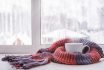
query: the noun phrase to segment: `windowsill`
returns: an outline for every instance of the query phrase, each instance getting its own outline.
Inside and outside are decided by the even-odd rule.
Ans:
[[[104,63],[104,59],[101,59],[101,61],[97,63],[88,65],[67,65],[55,63],[52,62],[46,65],[40,66],[30,69],[28,70],[49,70],[47,69],[52,70],[100,70],[104,69],[104,65],[103,67]],[[6,62],[4,62],[0,60],[0,69],[3,70],[17,70],[14,68]],[[4,54],[0,54],[0,59],[5,56]],[[12,55],[13,55],[13,54],[12,53]]]

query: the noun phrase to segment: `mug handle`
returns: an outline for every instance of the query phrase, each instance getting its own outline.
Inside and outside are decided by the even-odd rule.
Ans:
[[[84,47],[82,51],[83,55],[84,54],[90,51],[90,47],[88,45],[84,45]]]

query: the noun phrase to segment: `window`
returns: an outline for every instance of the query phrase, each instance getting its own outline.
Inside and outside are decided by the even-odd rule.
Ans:
[[[0,45],[32,45],[32,38],[31,34],[32,36],[31,32],[32,34],[31,29],[31,0],[0,0]]]
[[[29,53],[31,54],[37,52],[37,51],[41,46],[39,42],[40,42],[40,36],[39,38],[40,34],[40,0],[0,0],[0,53],[16,54],[20,53],[25,54],[29,54]]]
[[[41,44],[50,44],[59,39],[68,37],[75,38],[86,38],[91,40],[99,44],[104,44],[104,19],[103,21],[104,17],[104,1],[102,0],[41,0]]]

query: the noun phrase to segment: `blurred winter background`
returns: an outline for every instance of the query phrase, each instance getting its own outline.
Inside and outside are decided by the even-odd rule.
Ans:
[[[52,43],[57,40],[63,38],[69,37],[74,38],[84,38],[89,39],[99,44],[104,44],[104,36],[103,38],[104,34],[104,0],[41,0],[41,44],[48,44]]]
[[[84,38],[89,39],[95,42],[100,44],[104,44],[104,7],[104,0],[41,0],[41,44],[50,44],[59,39],[68,37],[75,38]],[[31,0],[0,0],[0,45],[15,45],[19,44],[26,45],[30,45],[32,44],[31,29]]]
[[[16,44],[20,45],[22,44],[27,45],[31,45],[32,41],[31,43],[31,0],[0,0],[0,45],[18,45]]]

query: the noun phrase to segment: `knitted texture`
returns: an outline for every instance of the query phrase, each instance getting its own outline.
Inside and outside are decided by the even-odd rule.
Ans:
[[[50,63],[52,61],[58,63],[64,64],[75,65],[81,65],[92,64],[98,62],[99,62],[100,59],[104,57],[104,55],[101,47],[97,44],[88,40],[84,39],[78,39],[64,38],[66,39],[62,39],[57,41],[52,44],[49,48],[43,49],[38,50],[36,54],[21,56],[4,56],[6,57],[2,58],[2,61],[7,61],[12,65],[17,68],[22,69],[20,68],[24,69],[28,69],[38,66],[44,65]],[[84,48],[84,50],[82,50],[82,53],[77,52],[73,53],[66,52],[65,47],[65,43],[83,43],[83,45],[88,45],[90,48],[89,52],[87,48]]]
[[[74,65],[72,64],[77,65],[82,65],[95,63],[99,61],[103,56],[103,52],[101,47],[95,43],[88,40],[82,39],[73,39],[65,38],[67,39],[63,39],[58,41],[54,43],[48,48],[39,50],[38,53],[42,52],[40,53],[47,51],[45,52],[49,52],[53,53],[52,56],[53,56],[52,61],[56,62],[57,63],[70,64]],[[85,53],[86,50],[83,51],[83,53],[67,53],[65,50],[65,43],[83,43],[84,45],[88,45],[90,47],[90,51],[86,52]]]

